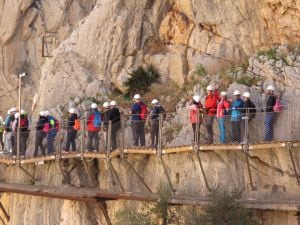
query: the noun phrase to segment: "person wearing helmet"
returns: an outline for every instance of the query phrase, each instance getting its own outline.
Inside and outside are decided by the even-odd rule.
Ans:
[[[145,122],[149,113],[149,111],[145,103],[142,102],[141,97],[139,94],[135,94],[133,99],[134,103],[131,108],[131,111],[130,111],[132,115],[131,119],[132,123],[133,139],[134,145],[135,146],[145,146],[145,129],[144,131],[145,126]]]
[[[117,104],[115,101],[111,101],[110,104],[111,108],[109,112],[109,120],[110,120],[112,124],[111,133],[111,149],[114,150],[117,148],[117,142],[119,131],[121,127],[121,115],[120,111],[117,106]]]
[[[206,113],[205,121],[207,132],[207,144],[213,144],[213,123],[215,115],[217,111],[217,106],[218,102],[220,99],[218,92],[218,90],[219,86],[217,84],[214,89],[213,86],[209,85],[206,90],[207,90],[207,95],[205,98],[205,102],[204,109]]]
[[[189,111],[189,119],[192,126],[193,132],[193,141],[196,145],[197,144],[199,143],[200,133],[200,127],[202,123],[203,111],[203,107],[201,103],[201,97],[198,95],[194,95],[186,107]],[[198,127],[198,133],[197,131],[197,125]],[[198,134],[198,137],[197,135]]]
[[[232,132],[231,139],[232,143],[241,143],[241,124],[242,116],[243,104],[244,104],[241,98],[240,97],[240,92],[239,90],[235,90],[233,94],[235,98],[231,103],[231,120]]]
[[[217,117],[220,136],[219,137],[220,143],[225,144],[226,142],[226,133],[225,129],[226,115],[229,115],[230,104],[227,100],[227,93],[225,92],[221,92],[220,95],[220,100],[217,106],[217,113],[216,117]]]
[[[40,150],[42,155],[45,155],[45,148],[43,144],[43,140],[46,136],[46,131],[45,133],[44,128],[47,123],[47,119],[43,110],[39,114],[39,118],[37,123],[36,126],[36,134],[35,147],[34,156],[36,156],[38,155],[38,151]]]
[[[18,122],[20,114],[17,111],[14,115],[14,121],[12,122],[11,129],[12,139],[14,142],[12,145],[12,154],[14,158],[16,157],[17,153],[17,138]]]
[[[150,110],[151,128],[151,147],[153,148],[157,148],[158,144],[159,130],[159,118],[160,114],[164,115],[165,113],[165,112],[164,108],[160,105],[158,100],[157,99],[153,99],[151,103],[152,107],[151,112]]]
[[[11,108],[8,112],[8,114],[5,120],[5,125],[6,137],[6,141],[5,146],[7,154],[8,153],[12,153],[12,150],[15,142],[14,141],[14,136],[12,134],[12,125],[15,119],[16,108]]]
[[[74,127],[75,123],[75,119],[76,121],[78,118],[76,111],[74,108],[71,108],[69,111],[69,116],[67,126],[67,138],[66,142],[65,151],[62,153],[69,153],[70,149],[71,148],[72,148],[72,152],[75,152],[76,150],[76,143],[77,129],[76,131]]]
[[[105,133],[105,143],[108,143],[109,138],[109,134],[110,136],[112,135],[110,134],[109,133],[109,119],[110,121],[109,116],[111,107],[109,103],[110,102],[104,102],[102,106],[103,106],[102,116],[104,128],[106,132]]]
[[[21,157],[25,157],[27,146],[27,138],[28,140],[30,130],[29,129],[29,122],[26,111],[21,109],[20,114],[18,114],[18,119],[17,116],[15,121],[16,125],[16,128],[14,128],[16,131],[17,133],[17,128],[20,127],[20,155]],[[14,152],[13,155],[16,155],[16,152]],[[19,122],[20,120],[20,124],[19,126]],[[16,148],[15,149],[16,151]]]
[[[255,117],[256,111],[256,107],[254,103],[252,102],[251,98],[251,94],[249,92],[245,92],[243,95],[244,99],[243,109],[243,113],[248,116],[247,119],[248,117],[248,122],[249,122]]]
[[[96,152],[99,152],[99,132],[101,127],[102,119],[101,115],[98,109],[98,105],[96,103],[92,103],[91,106],[91,112],[88,118],[87,122],[88,140],[87,145],[87,149],[90,153],[92,151]],[[94,146],[93,144],[94,141]]]
[[[49,111],[45,111],[45,115],[47,119],[47,122],[49,127],[48,131],[46,135],[47,135],[47,147],[48,145],[47,151],[47,155],[49,155],[53,153],[54,151],[54,141],[58,131],[58,122],[55,118],[55,117],[51,115]]]
[[[270,85],[267,88],[266,92],[267,98],[266,104],[266,108],[265,127],[265,134],[264,141],[273,141],[274,139],[274,128],[273,128],[275,116],[274,107],[276,103],[276,97],[274,94],[275,89],[274,86]]]
[[[4,142],[3,141],[4,137],[3,133],[4,135],[4,123],[2,118],[0,115],[0,138],[1,150],[4,154]]]

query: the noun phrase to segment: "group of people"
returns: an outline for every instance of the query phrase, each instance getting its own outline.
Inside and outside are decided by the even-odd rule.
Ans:
[[[256,108],[250,97],[250,93],[246,92],[242,95],[244,99],[242,101],[240,91],[236,90],[233,92],[234,99],[227,99],[227,93],[222,91],[219,95],[218,86],[207,86],[207,94],[202,105],[200,95],[195,95],[187,105],[190,121],[194,134],[194,142],[199,141],[200,135],[200,127],[204,121],[207,132],[207,144],[213,144],[213,128],[214,118],[217,118],[219,130],[220,142],[225,144],[229,142],[226,137],[225,118],[230,117],[231,125],[231,143],[242,143],[241,128],[243,122],[242,118],[246,118],[248,123],[254,118],[256,112]],[[106,132],[105,142],[109,145],[110,150],[116,150],[118,135],[121,128],[121,112],[118,107],[116,101],[109,102],[105,102],[101,111],[96,103],[92,103],[89,112],[83,116],[87,119],[85,120],[80,120],[77,110],[74,108],[69,109],[68,121],[66,127],[66,144],[63,152],[66,153],[77,150],[76,143],[76,137],[78,132],[81,128],[81,121],[86,121],[86,125],[87,137],[87,141],[86,150],[90,152],[99,152],[99,133],[102,128],[110,132]],[[146,105],[139,94],[135,94],[133,98],[133,104],[130,111],[133,137],[133,145],[142,147],[146,145],[145,134],[145,122],[150,119],[151,129],[151,148],[157,148],[159,143],[159,117],[165,118],[165,111],[156,98],[151,101],[151,110]],[[18,112],[16,108],[8,110],[8,114],[4,121],[0,117],[0,142],[3,153],[10,153],[15,157],[17,153],[17,130],[20,129],[19,140],[20,156],[24,157],[26,153],[27,145],[30,129],[30,123],[25,109]],[[40,150],[42,155],[51,154],[54,152],[54,142],[61,125],[59,121],[48,111],[40,111],[39,118],[35,126],[36,132],[34,156],[38,155]],[[266,94],[267,94],[265,127],[265,141],[272,141],[274,137],[273,125],[275,116],[275,106],[278,100],[274,94],[274,87],[270,85],[267,89]],[[43,145],[45,137],[47,140],[47,146]]]
[[[245,121],[244,125],[248,124],[255,117],[256,109],[255,105],[251,100],[251,94],[248,92],[243,93],[244,100],[241,99],[241,94],[239,90],[235,90],[233,94],[234,99],[227,99],[227,93],[222,91],[219,95],[218,86],[213,87],[209,85],[206,89],[207,90],[207,94],[204,100],[204,104],[201,103],[201,98],[198,94],[194,96],[187,106],[189,112],[190,120],[194,133],[194,142],[199,141],[200,131],[200,127],[203,121],[204,122],[207,130],[207,144],[213,144],[213,128],[214,118],[216,117],[218,122],[220,143],[226,144],[225,143],[229,142],[226,137],[225,119],[230,116],[231,126],[231,143],[243,143],[241,135],[241,127],[244,121]],[[267,98],[266,106],[265,131],[264,141],[272,141],[274,138],[274,132],[273,127],[276,108],[276,104],[278,104],[278,100],[274,94],[274,88],[271,84],[266,90]],[[248,134],[244,137],[248,140]]]

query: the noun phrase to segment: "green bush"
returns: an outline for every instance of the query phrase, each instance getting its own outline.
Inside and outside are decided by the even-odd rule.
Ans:
[[[195,70],[195,74],[202,77],[208,74],[207,73],[207,72],[205,68],[202,64],[201,64],[197,65],[197,66]]]
[[[235,81],[239,84],[245,85],[251,87],[252,85],[256,85],[260,80],[257,78],[249,76],[244,76],[240,78]]]
[[[243,207],[237,202],[238,194],[234,193],[230,193],[224,192],[213,191],[209,197],[209,203],[204,209],[203,214],[191,213],[186,217],[186,225],[260,225],[256,219],[251,211]]]
[[[139,67],[136,71],[135,69],[132,73],[130,73],[131,76],[124,84],[127,89],[126,96],[130,96],[136,93],[140,93],[143,94],[148,91],[149,91],[150,85],[159,81],[160,76],[156,69],[155,70],[154,66],[150,65],[145,70],[143,67]]]
[[[276,56],[276,51],[275,49],[271,49],[267,51],[261,51],[257,52],[257,56],[263,55],[268,57],[268,59],[276,59],[277,55]]]
[[[117,220],[116,225],[155,225],[155,223],[153,222],[151,217],[150,214],[146,213],[142,213],[134,211],[129,210],[125,210],[123,211],[118,211],[116,214],[116,218]]]

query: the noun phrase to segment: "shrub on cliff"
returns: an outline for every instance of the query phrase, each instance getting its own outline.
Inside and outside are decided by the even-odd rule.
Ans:
[[[251,211],[241,206],[241,204],[237,202],[238,194],[234,193],[223,192],[213,191],[209,197],[209,203],[204,209],[203,213],[199,214],[193,213],[186,217],[186,225],[259,225],[258,221],[255,218]]]
[[[150,65],[145,70],[143,67],[139,67],[139,68],[130,73],[131,76],[124,84],[127,89],[126,95],[129,96],[133,95],[136,93],[145,94],[143,93],[147,92],[152,84],[158,82],[160,76],[154,66]]]

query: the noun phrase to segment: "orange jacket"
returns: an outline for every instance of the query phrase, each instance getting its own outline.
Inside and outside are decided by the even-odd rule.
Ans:
[[[214,116],[216,114],[218,101],[220,100],[219,94],[218,93],[218,89],[217,91],[216,89],[212,95],[207,95],[206,98],[205,103],[205,107],[207,111],[207,115],[210,116]]]

